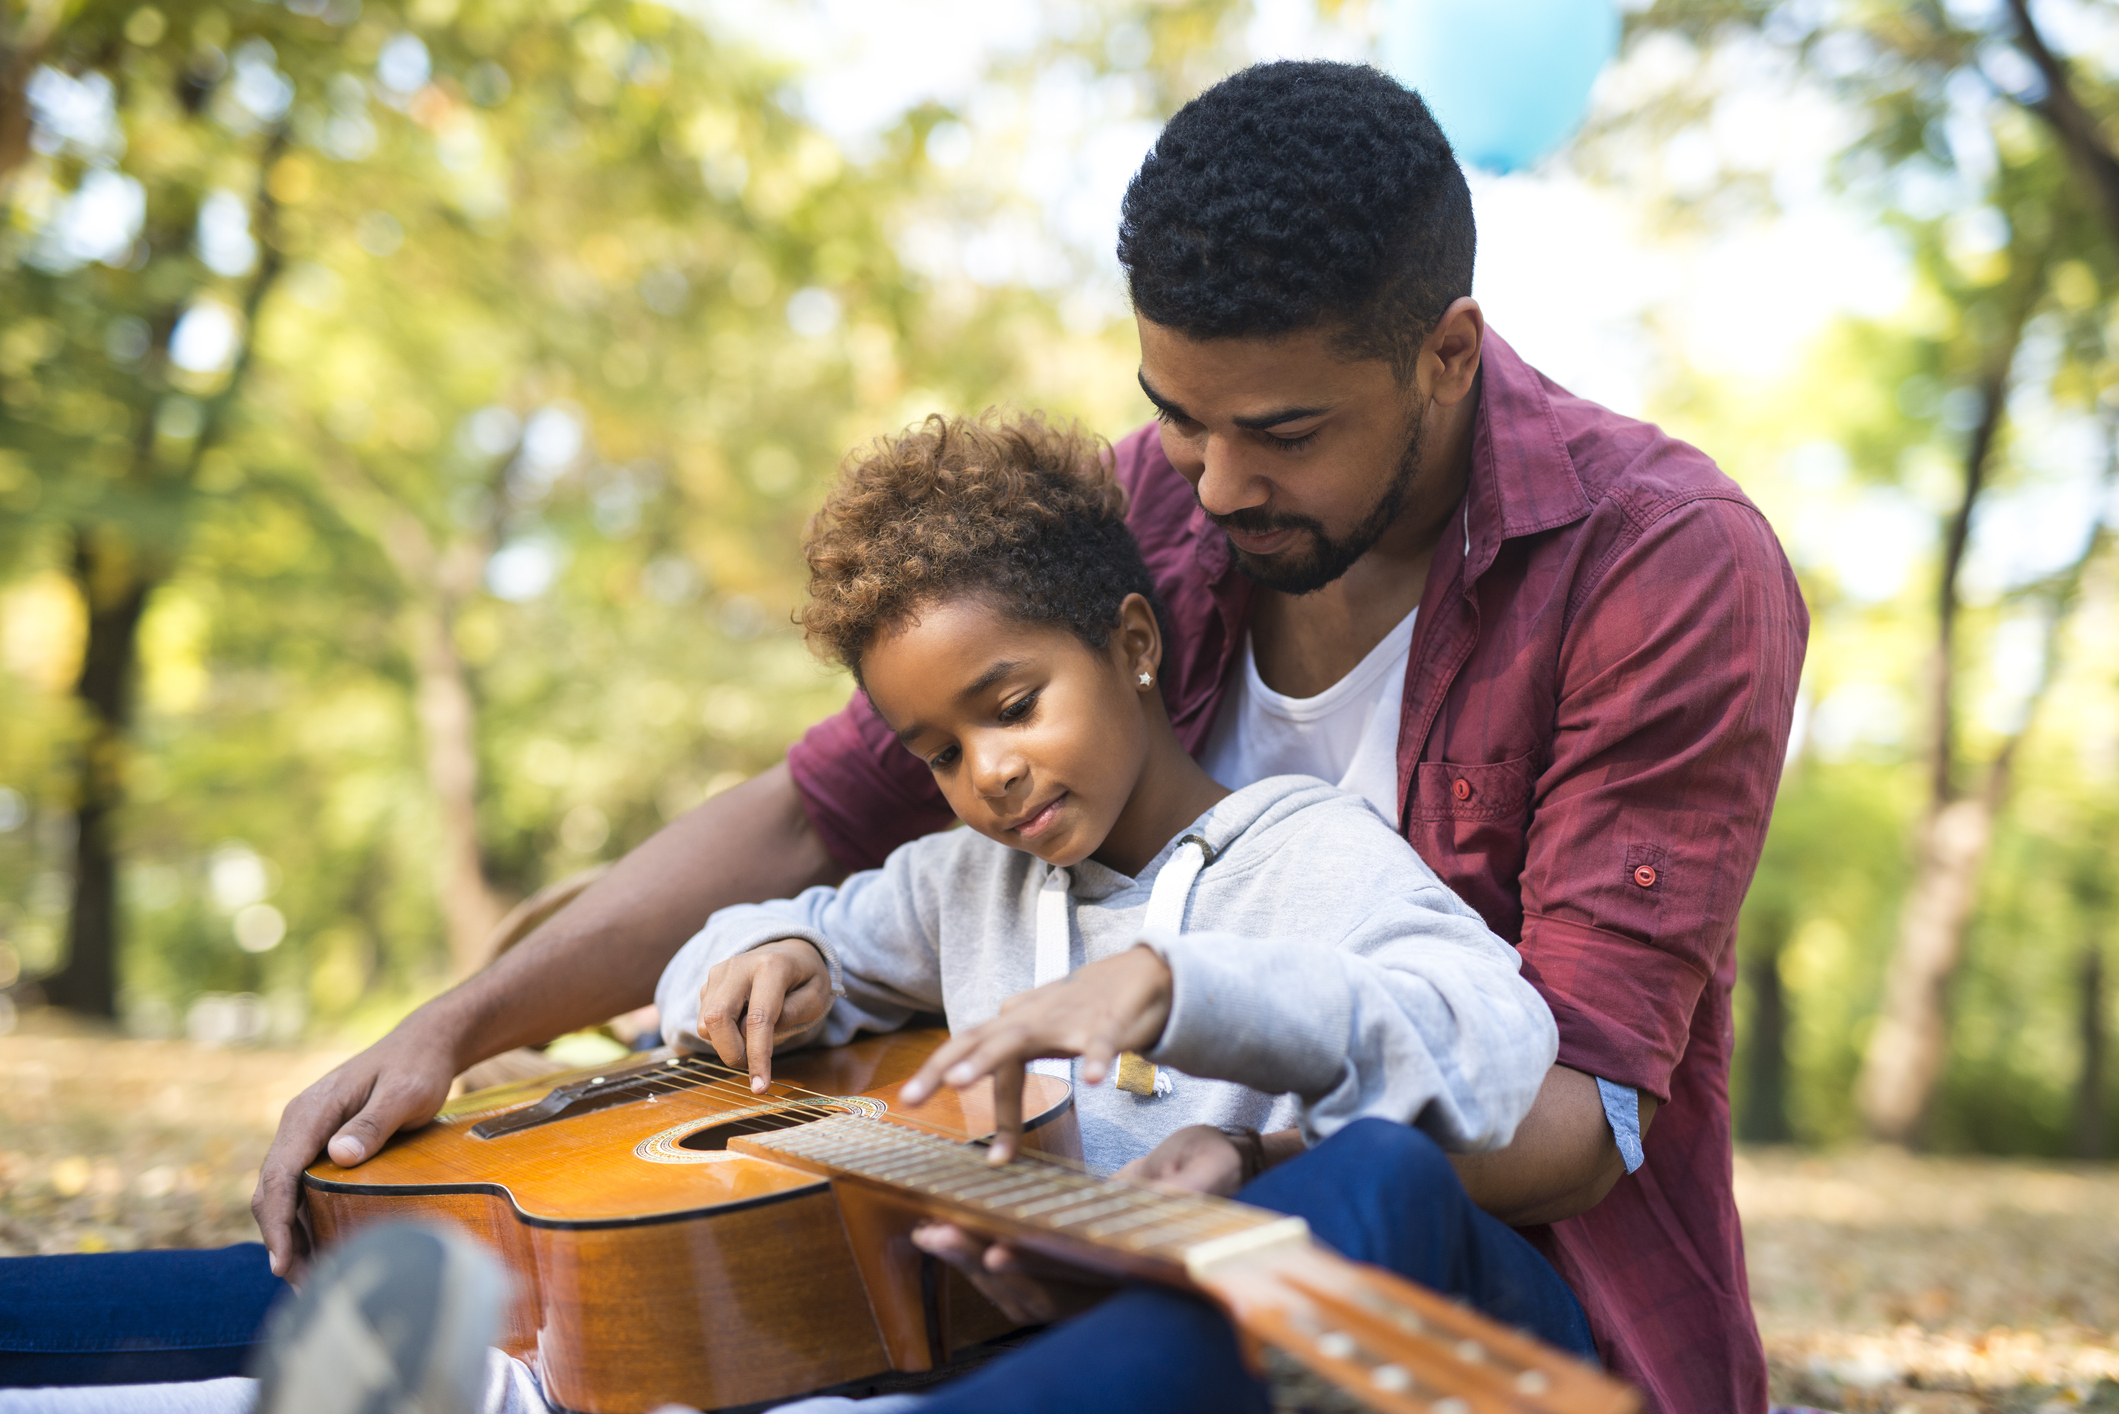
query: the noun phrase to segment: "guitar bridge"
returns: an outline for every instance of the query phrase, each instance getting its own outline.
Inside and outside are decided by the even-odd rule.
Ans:
[[[632,1067],[607,1075],[557,1086],[534,1104],[484,1120],[468,1131],[473,1138],[488,1140],[540,1127],[546,1124],[670,1092],[672,1087],[665,1078],[664,1067],[675,1062]]]

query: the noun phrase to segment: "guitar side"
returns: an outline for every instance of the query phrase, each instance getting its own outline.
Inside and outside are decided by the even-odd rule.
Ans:
[[[304,1174],[311,1220],[320,1244],[331,1247],[370,1222],[434,1220],[467,1232],[504,1260],[517,1284],[501,1343],[510,1353],[539,1364],[549,1400],[584,1414],[626,1414],[677,1399],[707,1409],[785,1397],[890,1368],[829,1184],[812,1175],[738,1151],[690,1148],[753,1115],[824,1095],[848,1108],[946,1132],[987,1132],[992,1115],[983,1091],[944,1091],[916,1110],[898,1104],[897,1091],[947,1034],[932,1030],[899,1033],[776,1060],[773,1094],[758,1098],[736,1083],[680,1088],[482,1140],[472,1127],[600,1075],[585,1070],[463,1096],[422,1130],[401,1135],[356,1170],[320,1161]],[[1030,1145],[1067,1158],[1080,1153],[1071,1097],[1064,1083],[1032,1076]],[[949,1278],[937,1288],[931,1324],[967,1343],[1000,1334],[1008,1322],[966,1285]],[[673,1064],[662,1051],[644,1063]]]

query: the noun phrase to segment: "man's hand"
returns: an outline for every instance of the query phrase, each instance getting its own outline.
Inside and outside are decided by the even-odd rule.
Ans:
[[[301,1210],[300,1173],[329,1142],[332,1159],[348,1167],[372,1157],[393,1132],[433,1117],[462,1068],[517,1046],[534,1044],[638,1007],[653,996],[656,980],[678,947],[712,911],[735,903],[794,896],[812,884],[836,881],[844,874],[812,827],[785,763],[708,800],[632,850],[583,894],[485,969],[407,1017],[394,1032],[305,1091],[284,1112],[252,1205],[276,1273],[291,1276],[309,1251]]]
[[[1175,1131],[1151,1152],[1125,1165],[1114,1176],[1117,1180],[1231,1198],[1243,1184],[1243,1157],[1234,1140],[1220,1129],[1206,1125],[1192,1125]]]
[[[724,1065],[749,1068],[752,1093],[764,1094],[771,1080],[771,1061],[776,1043],[807,1029],[829,1011],[834,999],[828,967],[817,948],[802,938],[771,941],[712,967],[701,990],[697,1034],[712,1045]]]
[[[1020,1325],[1047,1324],[1086,1309],[1116,1289],[1117,1282],[1102,1275],[1082,1271],[969,1233],[952,1224],[935,1222],[919,1225],[912,1233],[913,1244],[959,1271],[1012,1321]]]
[[[276,1275],[291,1279],[298,1275],[312,1248],[299,1190],[302,1171],[323,1151],[338,1165],[350,1168],[373,1156],[398,1129],[425,1123],[435,1115],[447,1097],[455,1072],[452,1048],[415,1015],[381,1041],[330,1072],[298,1096],[283,1112],[277,1134],[263,1163],[251,1206]]]
[[[992,1075],[995,1130],[988,1160],[998,1166],[1013,1158],[1021,1130],[1025,1062],[1043,1057],[1082,1058],[1081,1078],[1087,1084],[1100,1084],[1121,1051],[1145,1051],[1159,1040],[1170,1011],[1173,980],[1168,966],[1150,947],[1140,945],[1086,966],[1062,979],[1006,999],[997,1018],[950,1038],[900,1090],[909,1105],[919,1105],[943,1083],[961,1089]]]

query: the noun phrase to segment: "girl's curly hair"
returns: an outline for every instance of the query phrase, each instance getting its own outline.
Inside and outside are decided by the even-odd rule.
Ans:
[[[859,660],[878,637],[923,605],[957,594],[976,594],[1013,619],[1065,626],[1092,648],[1105,648],[1125,596],[1140,592],[1163,618],[1152,578],[1124,519],[1127,496],[1110,471],[1107,443],[1072,426],[1053,426],[1035,412],[1003,416],[990,412],[976,418],[930,415],[924,422],[851,453],[804,540],[810,598],[798,618],[811,645],[860,675]]]

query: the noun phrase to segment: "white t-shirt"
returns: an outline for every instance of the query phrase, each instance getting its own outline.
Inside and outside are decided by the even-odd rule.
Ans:
[[[1363,796],[1394,829],[1399,821],[1397,745],[1405,680],[1417,612],[1416,607],[1344,677],[1314,697],[1292,698],[1270,689],[1259,676],[1253,642],[1247,633],[1240,673],[1222,704],[1201,759],[1202,767],[1219,783],[1235,790],[1275,775],[1309,775]]]
[[[1397,748],[1405,681],[1417,611],[1416,607],[1344,678],[1313,697],[1292,699],[1265,686],[1257,670],[1254,645],[1247,631],[1241,673],[1224,700],[1200,760],[1209,777],[1234,790],[1278,774],[1307,774],[1363,796],[1395,830],[1400,827]],[[1643,1163],[1637,1090],[1597,1077],[1601,1102],[1628,1175]],[[1468,504],[1464,542],[1469,553]]]

